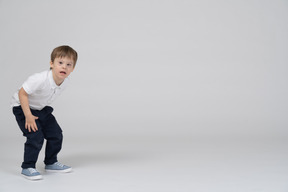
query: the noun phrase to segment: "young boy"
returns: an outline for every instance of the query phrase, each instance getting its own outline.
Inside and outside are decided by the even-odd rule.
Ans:
[[[68,84],[68,77],[75,67],[77,59],[77,52],[69,46],[61,46],[54,49],[51,54],[50,70],[35,74],[29,77],[18,91],[13,95],[12,102],[13,112],[16,118],[16,120],[20,128],[27,140],[24,146],[24,160],[22,164],[22,175],[26,178],[32,180],[42,179],[41,175],[35,168],[36,162],[45,138],[46,139],[45,160],[44,159],[45,166],[45,170],[49,172],[68,172],[73,171],[71,167],[62,164],[57,161],[57,154],[60,152],[62,144],[62,131],[55,118],[52,114],[53,108],[49,106]]]

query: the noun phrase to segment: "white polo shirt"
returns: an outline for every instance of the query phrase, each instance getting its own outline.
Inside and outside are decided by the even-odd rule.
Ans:
[[[50,70],[39,73],[37,73],[31,76],[26,80],[22,86],[28,95],[29,103],[31,109],[38,110],[42,110],[45,106],[49,106],[64,89],[67,85],[69,80],[67,77],[64,81],[60,86],[56,85],[55,81],[54,81],[52,72],[53,71]],[[20,106],[19,95],[18,97],[19,90],[22,88],[19,88],[17,92],[13,95],[11,102],[12,107],[16,106]]]

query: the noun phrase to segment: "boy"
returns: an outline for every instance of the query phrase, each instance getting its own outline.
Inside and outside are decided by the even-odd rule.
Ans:
[[[49,106],[52,102],[63,90],[67,85],[69,79],[67,78],[74,69],[75,67],[78,55],[74,49],[68,46],[61,46],[54,49],[51,54],[50,70],[35,74],[29,77],[18,91],[13,96],[12,101],[13,113],[20,128],[27,140],[24,147],[24,160],[22,164],[22,170],[21,174],[26,178],[32,180],[42,179],[41,175],[35,168],[36,162],[44,141],[46,138],[45,161],[44,159],[45,166],[45,170],[49,172],[68,172],[72,171],[72,168],[57,162],[57,155],[61,149],[63,136],[62,135],[62,131],[55,118],[52,114],[53,108]]]

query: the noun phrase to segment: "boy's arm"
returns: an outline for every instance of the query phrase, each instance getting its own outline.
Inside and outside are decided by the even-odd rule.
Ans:
[[[22,109],[25,116],[26,121],[25,126],[26,130],[27,128],[30,133],[31,131],[31,130],[35,132],[38,130],[35,120],[39,118],[35,116],[31,113],[31,111],[29,105],[28,95],[24,89],[23,90],[23,86],[19,91],[19,98],[21,106]]]

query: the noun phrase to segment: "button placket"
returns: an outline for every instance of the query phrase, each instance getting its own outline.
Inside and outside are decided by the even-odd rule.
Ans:
[[[53,91],[52,92],[50,99],[48,101],[49,104],[51,104],[55,97],[57,90],[56,92],[56,88],[52,88]]]

